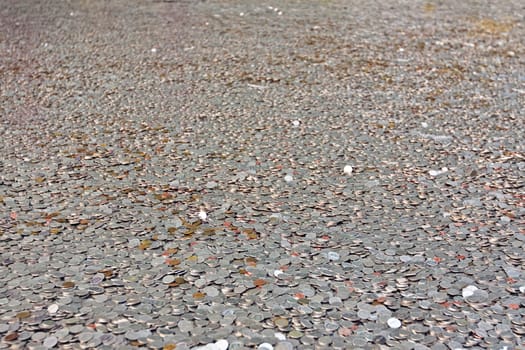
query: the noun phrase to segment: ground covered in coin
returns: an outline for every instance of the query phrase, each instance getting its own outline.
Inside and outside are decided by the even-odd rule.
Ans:
[[[193,349],[517,349],[525,346],[525,199],[524,190],[525,10],[521,1],[395,1],[391,2],[327,0],[259,1],[252,0],[162,1],[12,1],[5,2],[0,10],[0,334],[0,348]]]

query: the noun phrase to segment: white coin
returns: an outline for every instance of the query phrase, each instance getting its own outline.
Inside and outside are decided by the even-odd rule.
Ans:
[[[276,339],[283,341],[286,340],[286,336],[282,333],[280,332],[276,332],[274,335]]]
[[[396,329],[401,327],[401,321],[398,319],[394,317],[387,319],[387,323],[390,328]]]
[[[217,349],[220,350],[227,350],[229,345],[228,341],[224,339],[219,339],[215,344]]]
[[[463,288],[462,292],[462,296],[465,298],[472,296],[477,289],[478,291],[478,288],[476,286],[470,285],[464,288]]]
[[[50,314],[54,314],[58,311],[59,307],[57,304],[51,304],[50,306],[49,304],[48,311]]]

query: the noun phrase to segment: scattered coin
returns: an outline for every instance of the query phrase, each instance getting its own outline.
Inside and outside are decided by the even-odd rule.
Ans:
[[[48,308],[48,312],[51,314],[55,314],[58,310],[59,308],[58,304],[51,304]]]
[[[58,342],[58,338],[54,336],[48,336],[50,337],[46,337],[43,342],[43,346],[47,348],[52,348],[56,346]]]
[[[269,343],[262,343],[256,348],[259,350],[272,350],[274,349],[273,345],[272,345]]]
[[[524,27],[518,25],[520,0],[508,0],[504,6],[494,2],[492,18],[480,18],[479,7],[448,2],[372,11],[367,2],[352,2],[358,30],[347,31],[344,0],[321,6],[315,2],[281,2],[279,6],[224,5],[219,2],[172,1],[169,5],[153,4],[142,12],[121,2],[92,2],[73,13],[67,1],[28,9],[27,1],[2,9],[2,46],[10,55],[2,64],[0,145],[0,348],[178,349],[353,349],[376,348],[440,350],[446,348],[514,349],[522,347],[524,295],[523,173],[522,62]],[[183,29],[202,23],[205,30],[182,30],[189,37],[180,49],[169,39],[180,34],[167,10],[192,14],[175,19]],[[114,14],[110,27],[130,29],[123,35],[108,29],[105,13]],[[289,24],[307,23],[304,32]],[[52,25],[60,18],[60,31]]]
[[[2,338],[6,341],[11,342],[11,341],[15,341],[19,336],[20,335],[16,332],[13,332],[8,334]]]
[[[470,285],[462,289],[462,295],[465,299],[466,298],[473,296],[475,291],[479,289],[476,286]]]
[[[401,327],[401,321],[399,319],[392,317],[387,320],[387,323],[390,328],[396,329]]]

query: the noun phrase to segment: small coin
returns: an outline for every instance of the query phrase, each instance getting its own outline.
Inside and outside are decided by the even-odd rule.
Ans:
[[[26,319],[30,317],[31,316],[31,312],[29,311],[21,311],[23,312],[19,312],[16,316],[17,318],[23,320],[21,319]]]
[[[339,328],[339,324],[335,322],[326,320],[324,324],[325,328],[328,332],[332,332],[338,329]]]
[[[69,335],[69,329],[67,328],[64,328],[60,329],[55,332],[55,336],[60,340],[64,339],[65,338]]]
[[[56,346],[58,342],[58,338],[55,336],[48,336],[50,337],[46,337],[43,342],[43,346],[47,348],[52,348]]]
[[[147,329],[144,329],[137,331],[136,334],[138,338],[139,339],[143,338],[147,338],[151,336],[151,331]]]
[[[129,330],[125,332],[124,337],[129,340],[133,341],[138,339],[140,338],[138,332],[133,330]]]
[[[465,299],[466,298],[473,296],[475,291],[479,289],[476,286],[470,285],[462,289],[462,295]]]
[[[394,317],[387,319],[387,323],[390,328],[396,329],[401,327],[401,321],[398,319]]]
[[[36,332],[35,334],[34,332],[31,338],[31,339],[36,342],[40,342],[45,339],[46,335],[46,333],[42,332]]]
[[[52,304],[50,305],[49,305],[48,309],[47,309],[50,314],[54,314],[58,311],[59,307],[58,304]]]
[[[76,334],[81,332],[86,328],[82,325],[77,324],[72,326],[69,329],[70,333],[75,334]]]
[[[50,320],[45,320],[41,322],[39,326],[41,330],[48,330],[54,328],[56,324],[54,321]]]
[[[361,319],[366,320],[370,318],[371,314],[368,310],[363,310],[363,309],[358,311],[357,316]]]
[[[357,336],[352,339],[352,344],[357,347],[361,347],[365,346],[368,342],[366,338],[362,337],[357,337]]]
[[[332,251],[331,251],[327,253],[328,260],[335,261],[339,260],[340,258],[340,257],[339,253]]]
[[[319,338],[318,342],[320,346],[325,347],[329,346],[331,344],[332,340],[332,338],[328,336],[324,336],[320,338]]]
[[[105,279],[105,275],[102,273],[96,273],[91,279],[90,283],[94,285],[98,285],[99,284]]]
[[[204,291],[208,296],[213,297],[217,297],[220,293],[218,289],[214,287],[210,286],[205,288],[204,287]]]
[[[71,281],[65,281],[62,285],[62,287],[67,289],[72,288],[75,286],[75,283]]]
[[[112,334],[103,334],[100,338],[101,342],[106,346],[112,345],[116,341],[116,337]]]
[[[277,317],[273,319],[275,325],[280,328],[284,328],[288,326],[289,322],[286,318],[282,317]]]
[[[25,332],[21,332],[18,337],[18,340],[23,341],[25,341],[29,339],[33,336],[33,333],[24,331]]]
[[[257,348],[259,350],[274,350],[274,348],[272,344],[268,343],[264,343],[260,344]]]
[[[178,326],[181,332],[190,332],[194,327],[193,322],[186,320],[182,320],[178,322]]]
[[[167,284],[173,283],[175,281],[176,277],[173,275],[167,275],[162,278],[162,283]]]
[[[294,345],[290,342],[286,341],[281,341],[275,346],[274,350],[292,350],[294,349]]]
[[[299,331],[295,330],[293,330],[287,335],[291,338],[294,339],[298,339],[302,337],[303,335],[303,333]]]
[[[92,333],[94,332],[83,332],[79,334],[78,333],[78,338],[80,342],[85,343],[92,339],[94,334]]]
[[[4,338],[4,340],[9,342],[12,341],[16,340],[19,336],[20,335],[16,332],[14,332],[7,334]]]

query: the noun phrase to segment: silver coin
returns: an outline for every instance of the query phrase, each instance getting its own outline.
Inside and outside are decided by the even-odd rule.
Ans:
[[[352,344],[356,347],[361,347],[365,346],[368,342],[366,338],[358,336],[357,336],[352,339]]]
[[[31,337],[32,340],[36,342],[40,342],[44,340],[46,338],[47,334],[43,332],[35,332]]]
[[[92,339],[94,335],[94,333],[92,332],[83,332],[77,335],[78,340],[82,343],[86,343]]]
[[[54,328],[56,323],[54,321],[50,320],[45,320],[41,322],[39,326],[41,330],[48,330]]]
[[[24,332],[19,333],[17,340],[24,341],[25,341],[32,338],[33,334],[34,333],[24,331]]]
[[[206,287],[202,290],[210,297],[217,297],[220,293],[218,289],[212,286],[207,286],[209,287]]]
[[[69,329],[67,328],[63,328],[58,330],[53,334],[58,338],[59,342],[60,341],[68,335],[69,335]]]
[[[73,334],[76,334],[82,332],[85,328],[84,326],[80,325],[76,324],[78,325],[74,325],[70,327],[69,328],[69,332]],[[78,321],[79,320],[75,321],[78,322]]]
[[[338,323],[333,321],[328,321],[328,320],[324,322],[324,326],[327,332],[331,332],[335,331],[339,328],[339,324]]]
[[[182,320],[178,322],[178,325],[177,325],[181,332],[190,332],[193,328],[194,327],[193,322],[185,320]]]
[[[52,348],[56,346],[58,342],[58,341],[57,337],[53,336],[49,336],[45,338],[43,342],[43,346],[47,348]]]
[[[105,346],[109,346],[115,343],[117,338],[112,334],[105,333],[107,334],[102,334],[99,339]]]
[[[274,348],[274,350],[293,350],[294,348],[293,344],[291,342],[287,341],[279,341]]]
[[[99,337],[93,337],[90,341],[86,342],[86,347],[87,347],[91,349],[98,348],[102,343],[101,336],[97,336]]]
[[[172,275],[167,275],[162,278],[162,283],[166,284],[170,284],[174,282],[176,278],[176,276]]]

